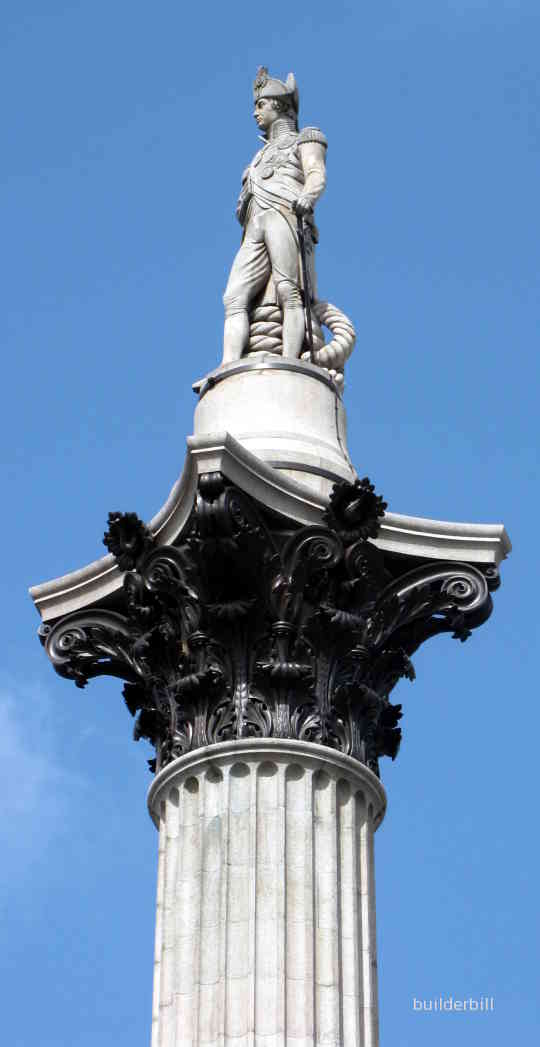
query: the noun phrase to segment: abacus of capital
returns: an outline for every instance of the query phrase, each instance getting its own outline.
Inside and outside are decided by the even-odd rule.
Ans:
[[[224,353],[221,366],[193,385],[199,399],[183,472],[160,511],[146,524],[133,513],[110,512],[105,540],[109,555],[70,574],[35,587],[30,591],[42,619],[39,634],[56,672],[83,688],[92,677],[108,674],[124,680],[123,697],[135,721],[134,737],[148,739],[155,748],[148,808],[159,833],[158,883],[152,1047],[374,1047],[379,1044],[373,834],[384,817],[386,798],[378,773],[381,757],[396,758],[400,741],[401,706],[389,700],[400,678],[415,679],[411,657],[423,642],[444,631],[463,641],[490,616],[499,563],[511,549],[503,525],[456,524],[392,514],[367,477],[359,479],[347,453],[343,368],[356,340],[350,319],[316,294],[314,207],[325,186],[326,138],[318,128],[298,128],[298,91],[292,74],[282,83],[262,68],[254,84],[255,116],[265,143],[244,173],[237,212],[244,234],[226,287]]]

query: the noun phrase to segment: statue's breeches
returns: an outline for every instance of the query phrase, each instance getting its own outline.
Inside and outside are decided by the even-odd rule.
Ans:
[[[246,310],[253,299],[264,287],[272,273],[278,297],[283,304],[297,305],[301,303],[299,283],[298,248],[296,237],[286,218],[278,211],[257,209],[249,219],[243,242],[234,260],[224,296],[226,315]]]

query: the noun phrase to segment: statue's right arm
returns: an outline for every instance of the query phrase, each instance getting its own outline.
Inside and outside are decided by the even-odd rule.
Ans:
[[[242,185],[236,208],[236,216],[241,225],[243,225],[251,194],[248,181],[249,170],[249,166],[243,171],[242,178]]]

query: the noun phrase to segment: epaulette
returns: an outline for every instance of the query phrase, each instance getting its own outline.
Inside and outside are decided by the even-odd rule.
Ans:
[[[328,144],[326,137],[319,128],[313,127],[305,127],[300,133],[297,140],[297,145],[310,142],[317,142],[327,148]]]

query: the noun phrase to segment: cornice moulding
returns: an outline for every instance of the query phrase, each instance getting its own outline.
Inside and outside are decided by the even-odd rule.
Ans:
[[[171,544],[182,531],[192,511],[199,475],[219,472],[265,507],[302,525],[320,524],[326,504],[324,499],[251,453],[228,433],[199,437],[189,437],[187,455],[183,472],[173,487],[165,503],[148,524],[149,531],[162,544]],[[387,512],[382,520],[379,537],[373,543],[383,551],[408,557],[498,565],[510,553],[511,543],[503,525],[447,522]],[[123,576],[110,553],[64,576],[30,587],[30,595],[43,621],[47,622],[98,603],[110,596],[122,585]]]

